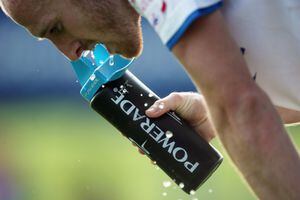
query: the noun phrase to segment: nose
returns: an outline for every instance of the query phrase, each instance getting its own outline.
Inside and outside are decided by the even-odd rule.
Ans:
[[[52,41],[57,48],[69,59],[73,61],[79,59],[79,58],[84,50],[82,43],[80,41],[73,38],[64,38],[63,40],[55,41],[52,40]]]

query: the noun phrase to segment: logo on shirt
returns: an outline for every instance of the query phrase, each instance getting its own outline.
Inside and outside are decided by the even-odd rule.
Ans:
[[[167,3],[164,1],[162,1],[161,11],[162,13],[166,13],[167,7]]]
[[[152,12],[152,25],[155,27],[163,20],[167,11],[167,4],[165,0],[162,0],[161,3],[160,7],[156,7],[158,8],[156,9]],[[158,10],[159,9],[161,10]]]

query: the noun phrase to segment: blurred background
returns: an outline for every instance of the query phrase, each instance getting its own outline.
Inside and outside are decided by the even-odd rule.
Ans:
[[[119,132],[93,111],[89,107],[79,94],[80,87],[68,61],[47,41],[38,41],[30,36],[26,31],[11,22],[0,12],[0,116],[0,200],[134,200],[138,199],[149,200],[155,200],[240,199],[246,200],[254,198],[237,173],[217,138],[212,143],[224,154],[224,162],[213,176],[198,190],[194,196],[188,196],[172,183],[170,187],[164,187],[162,182],[171,181],[161,170],[151,164],[147,157],[139,155],[137,151],[128,140],[121,136]],[[174,91],[196,91],[185,72],[160,41],[147,23],[143,22],[144,38],[145,47],[143,55],[133,64],[131,71],[160,96],[164,96]],[[287,128],[295,143],[300,147],[300,128],[295,126]]]

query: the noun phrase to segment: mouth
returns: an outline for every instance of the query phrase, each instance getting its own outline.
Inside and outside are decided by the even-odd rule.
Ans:
[[[84,48],[82,48],[81,46],[77,48],[76,52],[77,58],[80,58],[84,50]]]
[[[116,48],[110,45],[105,45],[106,48],[109,53],[113,55],[118,53]]]

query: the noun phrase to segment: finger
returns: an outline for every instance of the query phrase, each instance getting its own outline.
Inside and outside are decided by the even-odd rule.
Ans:
[[[139,153],[143,155],[145,155],[145,154],[133,141],[132,144],[134,147],[137,147]]]
[[[138,147],[137,146],[133,141],[132,144],[134,147]]]
[[[162,115],[170,111],[171,110],[176,111],[179,107],[179,106],[183,104],[184,99],[183,99],[181,94],[177,93],[171,93],[171,94],[164,98],[157,101],[147,110],[146,111],[146,115],[152,118],[160,117]]]
[[[208,118],[206,118],[206,119],[197,125],[194,126],[195,131],[204,139],[208,142],[209,142],[216,136],[216,132],[214,128],[211,123],[210,119]]]
[[[139,147],[138,149],[139,153],[143,155],[145,155],[144,151],[142,151]]]

